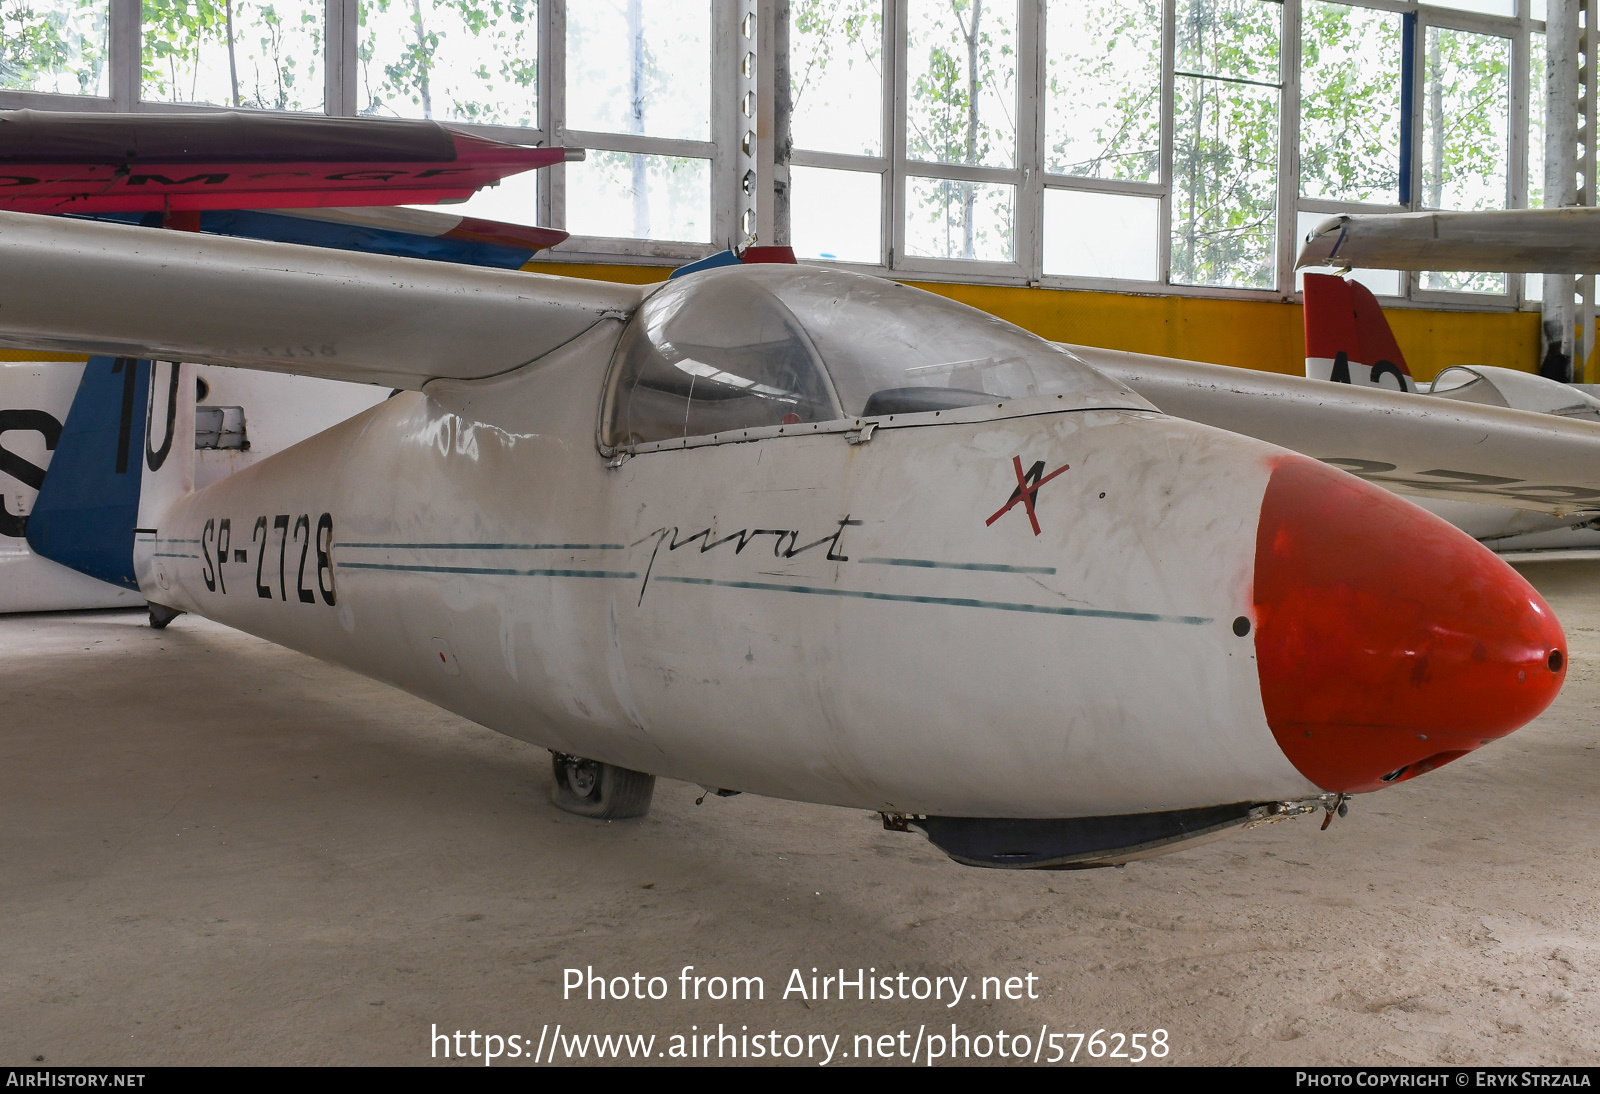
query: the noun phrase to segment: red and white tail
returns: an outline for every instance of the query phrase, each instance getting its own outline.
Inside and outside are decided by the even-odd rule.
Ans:
[[[1311,378],[1415,392],[1416,385],[1376,297],[1363,285],[1341,277],[1308,273],[1304,275],[1304,311],[1307,376]]]

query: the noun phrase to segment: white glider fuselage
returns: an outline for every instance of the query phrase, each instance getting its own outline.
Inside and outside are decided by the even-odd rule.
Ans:
[[[1442,467],[1411,442],[1419,423],[1389,419],[1359,450],[1289,451],[1329,431],[1322,384],[1282,392],[1268,419],[1287,447],[1230,431],[1238,379],[1119,356],[1128,385],[1018,327],[924,291],[815,267],[726,265],[645,288],[0,213],[0,334],[11,346],[99,354],[121,359],[87,374],[66,431],[82,458],[73,477],[54,476],[28,527],[42,555],[128,559],[97,514],[128,512],[100,499],[120,422],[135,420],[128,358],[197,362],[390,385],[412,390],[200,490],[192,462],[148,452],[132,532],[133,570],[158,626],[186,610],[391,683],[497,731],[551,748],[558,806],[595,818],[638,816],[648,807],[651,774],[737,791],[883,811],[886,825],[919,827],[959,862],[1032,867],[1123,860],[1322,800],[1378,790],[1450,762],[1526,724],[1557,693],[1567,668],[1565,637],[1546,604],[1518,574],[1466,535],[1374,484],[1541,510],[1586,510],[1600,483],[1549,481],[1547,458],[1597,442],[1592,430],[1473,407],[1474,414],[1406,402],[1459,451]],[[191,383],[153,368],[147,419],[169,440],[195,431]],[[1513,438],[1480,428],[1509,414]]]
[[[613,466],[595,448],[594,415],[621,324],[611,319],[530,368],[494,380],[436,381],[180,501],[135,548],[140,579],[157,599],[394,684],[496,730],[556,750],[718,787],[879,810],[964,816],[1089,816],[1319,795],[1276,745],[1264,717],[1252,639],[1234,633],[1234,620],[1250,616],[1258,515],[1277,449],[1140,408],[1059,410],[1054,395],[887,423],[862,444],[842,430],[642,453]],[[1055,476],[1021,499],[1016,474],[1039,461]]]
[[[990,865],[1058,865],[1137,853],[1322,796],[1371,791],[1431,770],[1523,725],[1551,701],[1565,675],[1564,636],[1534,589],[1470,538],[1381,488],[1261,440],[1169,415],[1077,356],[977,310],[881,279],[807,267],[747,266],[697,271],[646,292],[535,276],[415,270],[403,262],[233,241],[151,240],[117,231],[4,222],[7,255],[79,272],[96,246],[199,300],[265,285],[255,313],[58,307],[16,263],[0,263],[26,309],[0,327],[19,343],[398,381],[415,389],[201,490],[185,460],[147,459],[133,542],[134,574],[154,608],[193,612],[392,683],[482,724],[557,752],[557,789],[603,763],[601,799],[637,816],[641,773],[915,819],[957,860]],[[65,487],[39,537],[63,551],[96,534]],[[162,401],[194,386],[156,372],[148,415],[180,437],[195,429],[192,406]],[[273,323],[312,334],[268,344]]]

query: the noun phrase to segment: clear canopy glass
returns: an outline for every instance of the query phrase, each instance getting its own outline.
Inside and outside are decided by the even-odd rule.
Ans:
[[[871,276],[813,267],[773,265],[724,267],[677,279],[645,301],[619,344],[609,443],[622,446],[757,427],[944,410],[1040,395],[1071,396],[1073,404],[1149,409],[1147,402],[1065,350],[1000,319],[937,295]]]

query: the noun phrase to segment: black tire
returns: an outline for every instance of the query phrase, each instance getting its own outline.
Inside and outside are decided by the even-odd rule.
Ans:
[[[167,625],[183,613],[154,603],[149,603],[147,607],[150,626],[155,629],[165,629]]]
[[[554,780],[553,803],[563,811],[593,819],[613,820],[642,817],[648,813],[655,784],[654,775],[560,753],[552,753]]]

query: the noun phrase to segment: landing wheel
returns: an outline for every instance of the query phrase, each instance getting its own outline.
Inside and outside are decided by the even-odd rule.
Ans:
[[[172,621],[184,613],[153,603],[148,603],[148,613],[150,626],[155,629],[164,629]]]
[[[655,780],[654,775],[561,753],[552,753],[555,788],[552,797],[553,803],[562,810],[584,817],[609,820],[641,817],[647,814],[652,799]]]

